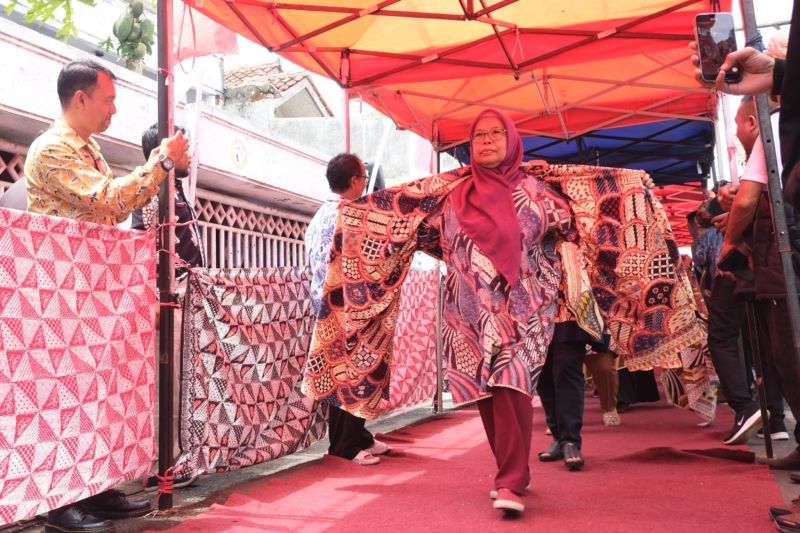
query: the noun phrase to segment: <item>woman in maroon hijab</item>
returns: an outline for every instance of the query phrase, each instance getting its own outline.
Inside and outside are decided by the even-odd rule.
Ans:
[[[532,397],[552,334],[561,267],[554,246],[571,224],[569,207],[562,196],[538,178],[528,175],[520,169],[523,155],[522,142],[512,121],[495,110],[487,110],[478,115],[471,128],[471,176],[451,193],[443,208],[440,228],[443,257],[448,266],[444,312],[445,355],[448,359],[449,384],[455,404],[477,402],[490,447],[495,457],[498,470],[490,497],[494,499],[494,507],[509,512],[524,511],[523,499],[530,486],[529,458],[531,446]]]
[[[391,349],[401,285],[415,249],[443,258],[447,266],[443,311],[444,356],[448,359],[449,387],[455,404],[477,403],[498,470],[493,491],[494,507],[509,512],[522,512],[530,478],[528,462],[531,447],[532,399],[552,335],[561,270],[555,246],[572,224],[567,201],[540,178],[522,171],[523,145],[512,121],[497,111],[486,110],[475,119],[470,134],[472,165],[450,173],[437,175],[369,195],[341,206],[329,267],[309,355],[303,392],[365,418],[375,418],[390,379]],[[348,373],[339,371],[346,363]]]

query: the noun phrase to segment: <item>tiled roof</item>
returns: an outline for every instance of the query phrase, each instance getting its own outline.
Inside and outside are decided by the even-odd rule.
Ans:
[[[329,115],[334,115],[311,78],[309,73],[305,71],[289,72],[283,72],[279,61],[275,62],[225,71],[224,77],[225,89],[232,89],[249,86],[267,86],[278,91],[261,94],[262,98],[279,98],[279,94],[283,93],[304,80],[309,84]]]
[[[269,83],[268,78],[272,75],[282,73],[279,60],[275,62],[259,65],[234,69],[225,71],[224,77],[224,81],[226,88],[233,88],[251,85],[262,85]]]
[[[276,89],[281,92],[283,92],[289,89],[304,79],[309,78],[309,73],[300,71],[302,72],[283,73],[275,74],[266,77],[266,81],[272,85]]]

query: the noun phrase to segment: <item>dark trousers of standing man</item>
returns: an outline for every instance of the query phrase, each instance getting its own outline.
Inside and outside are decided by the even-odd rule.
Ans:
[[[329,406],[328,416],[329,454],[351,460],[362,450],[370,448],[375,440],[372,435],[365,427],[365,419],[353,415],[337,407]]]
[[[730,407],[738,414],[757,405],[757,400],[752,396],[746,369],[740,356],[738,339],[744,325],[746,312],[745,301],[742,296],[735,294],[736,281],[725,277],[717,276],[714,281],[708,304],[709,323],[708,342],[711,358],[720,380],[721,387]],[[764,364],[765,380],[768,407],[773,419],[783,418],[783,401],[780,395],[780,389],[776,384],[776,380],[769,371],[769,365]],[[766,360],[769,351],[762,348],[770,345],[765,337],[760,340],[762,361]]]
[[[582,367],[586,349],[586,341],[569,341],[565,342],[552,342],[549,348],[546,360],[537,385],[537,392],[540,397],[545,413],[547,424],[551,431],[554,440],[560,443],[571,442],[581,448],[581,434],[584,405],[584,377]]]
[[[800,364],[795,353],[790,318],[786,300],[770,300],[757,302],[758,311],[766,314],[769,338],[772,344],[768,357],[776,374],[777,379],[783,391],[783,395],[795,419],[800,421]],[[796,423],[794,433],[795,440],[800,446],[800,423]]]

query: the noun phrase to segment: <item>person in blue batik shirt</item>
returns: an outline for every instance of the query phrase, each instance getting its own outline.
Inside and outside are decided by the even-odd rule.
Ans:
[[[332,248],[338,210],[340,200],[354,200],[362,196],[366,188],[368,178],[364,163],[355,155],[342,152],[330,160],[327,167],[326,175],[330,189],[336,196],[326,201],[311,220],[305,234],[305,244],[312,276],[311,287],[311,299],[315,314],[319,312],[324,283],[327,272],[330,253]],[[359,465],[374,465],[380,462],[380,455],[386,454],[391,450],[388,445],[376,439],[365,427],[365,420],[331,405],[328,412],[329,438],[329,454],[350,460]]]

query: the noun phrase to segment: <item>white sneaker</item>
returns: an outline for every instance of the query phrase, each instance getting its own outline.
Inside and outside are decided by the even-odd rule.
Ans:
[[[373,455],[366,450],[361,450],[352,460],[354,463],[362,466],[366,466],[378,464],[380,462],[380,458]]]
[[[374,438],[373,445],[365,450],[366,452],[376,456],[387,454],[391,451],[391,447],[387,444]]]

